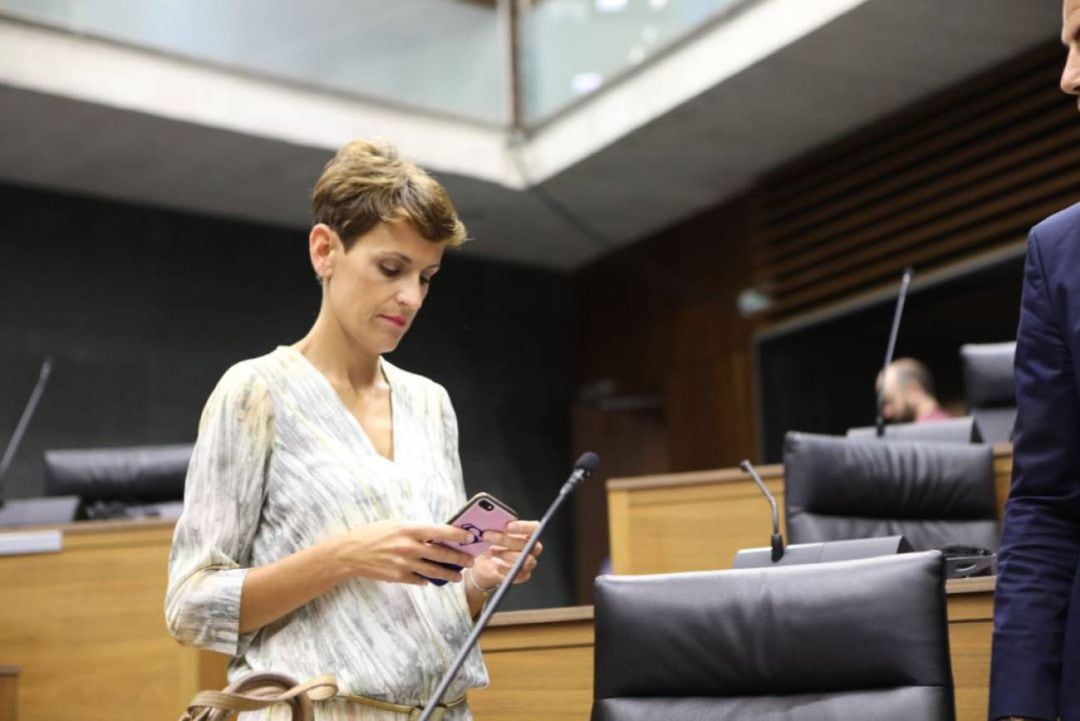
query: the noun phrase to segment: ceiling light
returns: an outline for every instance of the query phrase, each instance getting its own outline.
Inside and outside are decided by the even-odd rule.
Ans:
[[[758,314],[772,307],[774,300],[770,295],[753,288],[742,290],[737,297],[737,305],[740,315],[744,317],[749,317]]]
[[[598,12],[605,13],[611,13],[620,12],[625,9],[628,3],[628,0],[595,0],[595,6]]]
[[[599,88],[603,83],[603,76],[597,72],[590,71],[575,74],[572,79],[571,86],[574,92],[579,95],[591,92]]]

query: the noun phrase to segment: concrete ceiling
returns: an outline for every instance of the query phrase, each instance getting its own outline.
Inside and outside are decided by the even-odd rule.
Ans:
[[[446,184],[476,242],[466,245],[467,254],[570,271],[616,248],[642,238],[740,192],[774,167],[1057,36],[1061,9],[1056,0],[867,0],[721,81],[555,171],[540,174],[539,189],[529,189],[529,156],[591,122],[594,134],[612,100],[631,104],[694,70],[694,40],[536,131],[517,152],[508,133],[494,141],[525,179],[522,183],[493,182],[490,171],[478,179],[461,172],[435,172]],[[11,82],[0,85],[0,180],[10,182],[302,229],[307,227],[307,196],[333,145],[267,137],[58,94]]]

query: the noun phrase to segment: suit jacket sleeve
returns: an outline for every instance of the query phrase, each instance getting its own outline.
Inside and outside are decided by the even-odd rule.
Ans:
[[[1013,483],[1006,508],[995,598],[995,623],[991,676],[990,719],[1013,715],[1043,719],[1057,719],[1066,619],[1080,555],[1080,493],[1080,410],[1071,345],[1070,303],[1080,302],[1080,292],[1070,292],[1070,285],[1080,286],[1080,279],[1072,278],[1069,250],[1060,230],[1062,224],[1047,224],[1047,239],[1040,238],[1040,225],[1029,236],[1017,345],[1015,372],[1018,412],[1014,444]]]

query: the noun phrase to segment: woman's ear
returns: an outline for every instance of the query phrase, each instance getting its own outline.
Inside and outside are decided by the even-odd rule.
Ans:
[[[313,226],[309,234],[309,255],[316,276],[321,282],[331,277],[340,245],[335,232],[327,224],[319,223]]]

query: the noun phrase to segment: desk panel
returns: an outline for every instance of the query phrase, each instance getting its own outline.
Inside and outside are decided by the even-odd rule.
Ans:
[[[708,569],[730,568],[734,555],[740,548],[767,545],[772,524],[770,507],[755,484],[740,471],[728,470],[697,474],[682,474],[641,479],[640,483],[608,481],[610,537],[613,571],[620,574],[661,573]],[[758,471],[781,507],[783,503],[783,484],[781,466],[764,466]]]
[[[0,666],[0,721],[17,721],[17,701],[18,679],[21,669],[15,666]]]
[[[136,715],[149,719],[175,719],[197,688],[201,652],[177,646],[165,629],[163,611],[167,561],[173,526],[171,522],[79,523],[64,528],[63,549],[58,553],[0,557],[0,662],[21,665],[19,684],[19,721],[111,721]]]
[[[593,637],[592,606],[534,611],[524,611],[496,614],[482,636],[480,643],[488,669],[491,683],[489,688],[470,691],[470,705],[477,721],[541,721],[545,719],[588,719],[591,709],[593,682]]]

